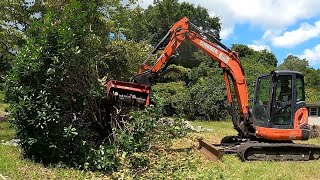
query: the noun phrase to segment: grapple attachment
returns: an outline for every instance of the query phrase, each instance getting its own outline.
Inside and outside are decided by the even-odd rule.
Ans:
[[[114,104],[119,104],[129,106],[142,107],[151,105],[150,104],[150,100],[151,88],[152,87],[144,85],[130,82],[117,81],[115,80],[111,80],[107,83],[106,87],[107,93],[107,98]]]

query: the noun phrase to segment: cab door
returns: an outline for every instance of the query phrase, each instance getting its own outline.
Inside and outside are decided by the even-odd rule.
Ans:
[[[308,124],[308,110],[306,109],[305,96],[304,79],[302,74],[296,74],[295,82],[296,84],[294,90],[295,104],[294,102],[293,110],[294,128],[297,129],[309,129]]]
[[[273,90],[273,94],[271,112],[271,118],[270,122],[272,127],[282,129],[289,129],[293,128],[293,122],[292,118],[293,114],[292,112],[294,100],[293,93],[294,92],[293,85],[293,79],[292,75],[275,75],[277,76],[273,76],[273,83],[274,85]]]
[[[253,102],[252,115],[255,125],[257,125],[263,127],[269,127],[270,125],[270,106],[272,98],[271,97],[273,84],[272,86],[272,79],[270,74],[266,74],[268,75],[261,75],[257,78],[256,82],[255,91]]]

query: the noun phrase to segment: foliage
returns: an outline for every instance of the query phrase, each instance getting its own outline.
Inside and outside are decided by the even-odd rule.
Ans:
[[[101,123],[101,117],[99,120],[100,105],[98,99],[101,92],[94,69],[97,59],[94,58],[99,54],[101,39],[98,34],[91,33],[90,28],[90,22],[96,23],[96,28],[104,24],[96,18],[98,13],[96,3],[81,3],[72,1],[64,10],[59,20],[57,20],[54,12],[50,11],[44,15],[42,19],[34,23],[27,33],[28,37],[26,44],[17,57],[12,70],[6,81],[6,97],[11,106],[11,114],[14,122],[17,127],[17,135],[21,140],[22,147],[24,150],[25,156],[46,163],[54,163],[60,161],[72,165],[83,163],[86,152],[88,148],[84,142],[90,145],[96,143],[96,139],[103,130]]]
[[[17,54],[21,49],[26,41],[26,33],[32,25],[38,19],[44,14],[49,11],[58,11],[62,7],[70,1],[68,0],[58,1],[48,1],[44,2],[39,0],[27,0],[29,1],[21,0],[17,0],[13,1],[1,1],[0,4],[0,60],[0,78],[2,78],[6,72],[11,69],[11,64]]]
[[[190,98],[191,98],[193,102],[190,109],[189,115],[193,119],[212,120],[212,119],[216,120],[220,120],[225,118],[228,113],[228,106],[225,95],[225,91],[224,84],[218,84],[213,78],[207,77],[206,78],[200,79],[197,82],[190,90]]]
[[[23,0],[13,2],[9,1],[1,1],[0,4],[0,62],[0,82],[2,82],[2,79],[6,71],[10,69],[11,65],[16,53],[15,53],[22,45],[24,40],[23,36],[24,30],[31,19],[30,17],[33,12],[28,11],[25,4]],[[10,12],[10,9],[15,10]]]
[[[304,74],[305,83],[306,95],[306,102],[311,103],[320,101],[320,95],[319,91],[320,85],[320,69],[316,70],[313,68],[309,67],[308,61],[305,59],[301,59],[297,57],[292,55],[288,55],[285,59],[283,63],[279,65],[278,69],[299,71]]]
[[[204,61],[197,67],[193,68],[189,76],[189,82],[188,86],[190,90],[190,108],[188,117],[192,119],[215,120],[220,120],[225,118],[228,114],[228,104],[226,100],[226,93],[225,84],[222,76],[221,75],[221,70],[217,66],[213,60],[207,56],[201,53],[196,56]]]
[[[214,33],[215,36],[219,38],[219,33],[221,28],[218,17],[210,17],[207,9],[200,6],[196,7],[189,3],[185,2],[179,3],[178,0],[164,0],[159,2],[154,5],[149,6],[144,13],[147,20],[147,27],[148,31],[152,33],[152,44],[158,43],[171,27],[172,25],[186,15],[194,24],[196,24],[204,29],[202,30]]]
[[[150,111],[133,115],[129,118],[124,111],[124,116],[117,116],[110,119],[109,113],[112,111],[110,106],[105,106],[104,95],[104,88],[100,86],[99,79],[106,75],[116,78],[125,79],[133,75],[138,67],[140,58],[145,56],[150,46],[145,42],[138,43],[112,38],[113,24],[102,18],[104,16],[100,2],[82,1],[71,0],[66,3],[62,10],[50,9],[31,25],[26,32],[26,43],[19,52],[14,62],[13,67],[6,79],[5,89],[6,93],[6,99],[10,104],[11,119],[17,130],[17,136],[21,141],[24,156],[46,164],[61,164],[79,168],[106,171],[115,171],[121,164],[122,159],[128,157],[134,163],[136,158],[140,163],[131,165],[135,167],[149,164],[141,157],[130,156],[133,152],[140,152],[150,147],[150,142],[165,137],[170,138],[179,136],[182,132],[181,124],[175,122],[166,128],[160,127],[167,123],[159,121],[159,117]],[[119,8],[124,11],[120,1],[114,1],[112,10]],[[156,128],[156,132],[150,133]]]
[[[185,116],[189,109],[189,91],[183,81],[178,81],[180,82],[163,83],[159,83],[153,87],[155,101],[157,106],[155,107],[159,108],[164,116]]]
[[[169,147],[173,138],[182,137],[187,133],[182,120],[178,119],[161,119],[158,111],[153,108],[149,108],[144,111],[138,111],[132,112],[130,117],[124,119],[123,116],[115,116],[114,122],[123,124],[118,126],[113,134],[114,138],[112,143],[104,143],[98,147],[100,148],[92,149],[86,160],[84,168],[92,170],[100,170],[109,172],[112,171],[117,171],[124,167],[128,166],[127,162],[130,162],[129,169],[134,172],[149,166],[149,158],[141,153],[146,153],[156,144],[164,142]]]
[[[177,82],[159,83],[153,87],[154,94],[157,107],[162,110],[163,115],[168,116],[178,116],[186,117],[189,119],[201,119],[208,120],[213,119],[217,120],[224,119],[227,114],[228,106],[226,102],[224,82],[220,74],[220,69],[209,67],[212,60],[207,57],[205,57],[201,53],[202,58],[205,62],[201,63],[200,66],[192,69],[186,69],[180,68],[181,69],[179,76],[175,74],[165,80],[171,79]]]
[[[318,88],[314,88],[310,87],[307,86],[305,90],[306,92],[306,102],[309,103],[313,103],[318,102],[320,101],[320,97],[319,86]]]
[[[17,128],[17,136],[21,139],[21,143],[25,156],[46,164],[59,162],[76,167],[109,170],[116,168],[117,155],[111,154],[117,152],[112,147],[101,150],[104,146],[100,143],[107,137],[109,125],[105,122],[106,118],[102,114],[103,108],[101,99],[104,95],[104,91],[100,86],[98,80],[104,73],[98,71],[97,67],[109,67],[100,61],[103,57],[111,63],[113,58],[111,54],[103,55],[106,51],[104,46],[107,42],[108,33],[100,30],[107,25],[100,19],[102,15],[97,4],[93,2],[86,2],[70,1],[58,15],[56,11],[49,11],[38,21],[34,22],[26,34],[28,37],[25,45],[17,57],[12,70],[6,80],[6,97],[11,106],[11,114],[13,122]],[[109,155],[107,159],[109,163],[97,160],[89,168],[86,163],[90,160],[89,156],[100,157],[100,153]],[[132,46],[129,42],[123,46],[131,49],[124,56],[128,59],[140,46]],[[115,42],[106,48],[115,49],[120,46],[121,42]],[[118,63],[124,72],[132,73]]]
[[[254,88],[255,82],[257,77],[262,74],[269,73],[276,68],[277,60],[274,55],[273,53],[269,52],[266,50],[259,51],[255,51],[247,46],[245,45],[237,44],[232,45],[232,50],[234,50],[239,53],[241,63],[245,73],[249,92],[248,93],[250,99],[250,103],[251,103],[253,98],[254,92]]]
[[[300,59],[296,56],[290,55],[288,55],[285,59],[283,63],[279,65],[279,69],[283,69],[292,70],[305,73],[306,72],[309,65],[308,66],[308,61],[305,59]]]
[[[186,16],[191,20],[191,22],[199,26],[205,31],[210,33],[219,38],[219,34],[221,29],[220,21],[219,17],[214,17],[210,16],[208,11],[205,7],[197,6],[197,7],[192,4],[185,2],[180,3],[178,0],[164,0],[149,6],[146,10],[142,11],[140,7],[138,7],[130,13],[130,18],[131,22],[128,22],[126,27],[131,27],[129,33],[126,33],[126,37],[135,41],[148,40],[151,44],[155,46],[165,35],[174,23]],[[189,68],[199,65],[199,62],[195,60],[193,53],[199,50],[188,42],[184,42],[179,49],[180,56],[177,57],[173,63]]]
[[[188,74],[192,71],[190,70],[192,69],[181,66],[173,64],[171,65],[170,65],[166,71],[166,73],[163,77],[158,80],[159,81],[162,83],[171,82],[176,82],[181,81],[188,82]]]
[[[251,48],[246,45],[240,44],[233,44],[232,46],[232,50],[237,52],[240,58],[247,56],[251,56],[255,54],[255,51]]]
[[[249,47],[245,45],[239,44],[233,44],[232,46],[232,50],[236,51],[239,55],[240,58],[247,57],[251,57],[255,58],[255,61],[262,64],[267,67],[271,66],[276,67],[278,62],[274,54],[266,49],[260,51],[256,51]]]
[[[108,44],[107,45],[105,50],[105,54],[99,63],[99,77],[106,75],[105,72],[108,72],[108,78],[127,81],[131,77],[136,74],[141,63],[143,59],[147,56],[151,49],[149,45],[145,42],[136,43],[132,41],[115,40]]]

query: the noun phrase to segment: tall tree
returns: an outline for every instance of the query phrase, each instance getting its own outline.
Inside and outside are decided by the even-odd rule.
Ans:
[[[147,20],[148,26],[147,24],[148,30],[152,35],[151,39],[152,45],[156,43],[164,36],[174,23],[183,17],[186,16],[195,24],[203,29],[203,30],[211,33],[218,38],[220,32],[221,26],[219,17],[211,17],[208,12],[206,8],[199,6],[196,7],[190,3],[186,2],[179,3],[178,0],[164,0],[159,2],[154,5],[150,5],[145,11],[145,17]]]
[[[260,51],[256,51],[246,45],[238,44],[233,44],[232,49],[233,50],[239,53],[240,60],[242,64],[244,71],[245,72],[248,85],[250,99],[252,99],[254,94],[254,83],[259,75],[265,73],[269,73],[276,68],[277,60],[273,53],[269,52],[265,50]]]
[[[266,66],[271,66],[276,67],[278,62],[276,57],[275,57],[274,53],[270,52],[269,51],[265,49],[260,51],[256,51],[249,47],[245,45],[239,44],[233,44],[231,49],[239,53],[239,57],[241,58],[242,57],[254,56],[255,59],[256,57],[256,61],[265,65]]]
[[[232,50],[236,51],[241,59],[241,57],[242,57],[254,55],[255,53],[255,52],[251,47],[250,49],[247,45],[239,44],[233,44],[232,46]]]
[[[38,19],[50,9],[52,10],[54,9],[58,10],[62,8],[68,1],[67,0],[55,1],[49,0],[45,1],[41,0],[16,0],[14,1],[1,1],[0,4],[0,79],[3,75],[3,73],[9,69],[13,60],[24,44],[26,39],[26,32],[30,27],[34,21]]]
[[[178,0],[163,0],[149,6],[145,11],[141,11],[141,8],[139,7],[132,11],[131,16],[127,18],[128,22],[127,28],[132,29],[126,35],[127,38],[137,41],[146,40],[150,41],[151,45],[156,45],[162,38],[172,26],[173,24],[185,16],[186,16],[195,24],[203,29],[203,30],[212,34],[219,39],[219,35],[221,27],[220,21],[219,17],[214,17],[210,16],[207,9],[203,7],[199,6],[195,6],[189,3],[185,2],[180,3]],[[186,42],[179,47],[179,56],[174,63],[185,66],[190,68],[198,65],[201,63],[194,57],[193,53],[199,50],[190,44]]]
[[[309,66],[308,61],[305,59],[300,59],[299,57],[292,55],[288,55],[284,60],[284,62],[283,63],[279,65],[279,69],[284,69],[298,71],[304,73],[306,73]]]
[[[289,55],[285,58],[283,63],[279,65],[279,69],[287,70],[291,70],[298,71],[303,73],[305,77],[306,97],[306,101],[310,103],[320,101],[320,94],[318,90],[319,90],[320,86],[320,70],[316,70],[313,68],[309,67],[308,61],[305,59],[301,59],[298,57],[293,55]]]

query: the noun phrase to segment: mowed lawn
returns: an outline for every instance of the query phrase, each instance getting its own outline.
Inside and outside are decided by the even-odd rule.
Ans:
[[[214,143],[219,143],[220,139],[227,135],[235,135],[236,133],[232,127],[232,123],[227,121],[219,122],[204,122],[196,121],[191,123],[196,127],[200,126],[212,130],[199,133],[195,132],[190,132],[186,137],[175,140],[171,148],[157,152],[149,152],[150,161],[153,168],[150,168],[142,174],[134,177],[144,179],[236,179],[320,179],[320,161],[304,162],[274,162],[270,161],[264,162],[241,162],[235,155],[225,155],[221,161],[215,162],[208,161],[196,148],[197,144],[197,138],[202,137],[207,141]],[[75,170],[70,168],[46,167],[38,163],[22,159],[21,154],[21,148],[4,145],[0,145],[0,174],[8,179],[110,179],[114,177],[124,177],[126,180],[134,178],[124,170],[120,173],[106,174],[95,172]],[[0,124],[0,140],[8,140],[14,138],[14,131],[6,121]],[[303,143],[320,144],[320,138],[315,138]]]
[[[98,179],[104,177],[105,175],[98,173],[88,172],[70,169],[70,168],[45,167],[42,165],[28,160],[24,160],[21,156],[21,148],[7,145],[0,145],[0,180],[5,179],[65,179]],[[10,127],[9,123],[5,122],[0,124],[0,141],[6,141],[15,137],[15,131]]]
[[[241,162],[236,156],[232,155],[225,155],[221,162],[215,163],[210,162],[206,161],[203,165],[203,170],[201,173],[205,174],[206,171],[208,175],[215,174],[213,173],[217,172],[221,173],[221,177],[228,179],[320,179],[320,161],[296,162],[277,162],[269,161],[245,162]],[[194,135],[203,136],[207,141],[212,142],[218,143],[223,136],[230,135],[236,135],[236,131],[232,128],[232,124],[230,120],[230,122],[194,122],[193,125],[196,126],[202,126],[206,128],[212,129],[212,132],[194,133]],[[304,141],[302,142],[304,143],[316,144],[320,145],[320,137]]]

